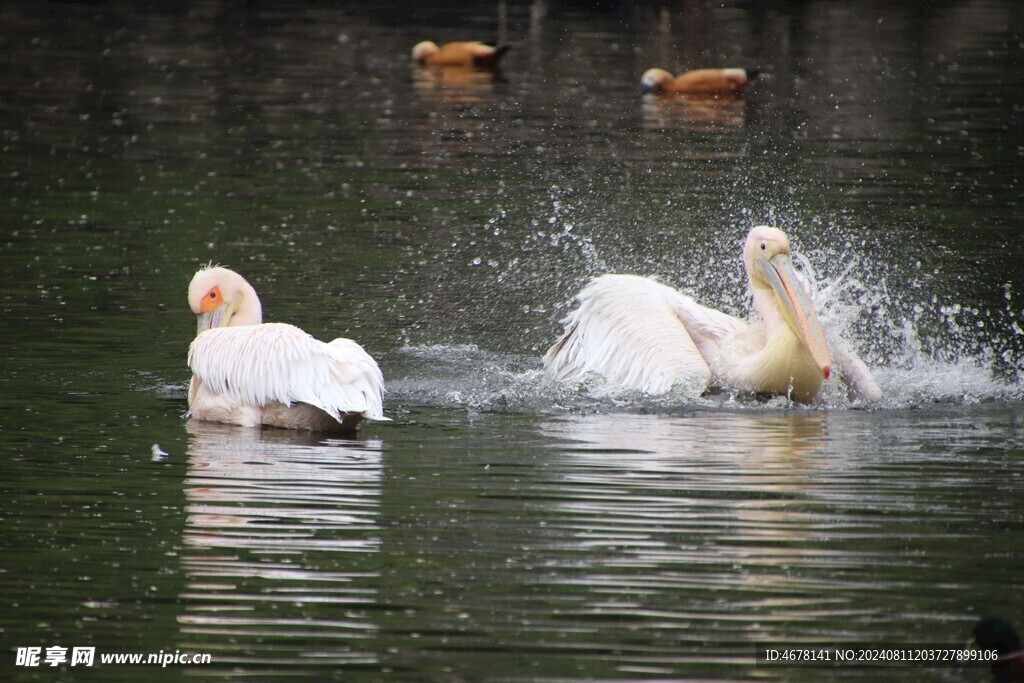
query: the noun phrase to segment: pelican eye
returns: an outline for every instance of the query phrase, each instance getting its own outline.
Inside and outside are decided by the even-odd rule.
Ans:
[[[216,299],[217,295],[217,292],[215,291],[211,291],[209,294],[209,298],[214,299]]]
[[[761,250],[764,251],[767,249],[767,246],[765,242],[762,242],[760,245]]]

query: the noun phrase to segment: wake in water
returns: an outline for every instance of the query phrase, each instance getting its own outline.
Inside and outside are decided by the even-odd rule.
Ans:
[[[405,346],[399,353],[419,369],[409,375],[388,381],[388,405],[418,404],[465,410],[469,412],[580,413],[629,411],[668,412],[697,408],[762,409],[787,409],[800,406],[783,397],[767,397],[729,390],[713,390],[695,399],[685,389],[657,396],[622,390],[594,375],[580,384],[568,385],[553,381],[545,373],[538,357],[491,353],[470,345]],[[920,407],[938,404],[953,405],[986,402],[1011,402],[1024,400],[1021,383],[997,376],[991,368],[971,359],[948,362],[921,356],[917,360],[901,359],[901,364],[872,368],[884,392],[882,401],[870,409],[895,409]],[[862,405],[848,400],[843,387],[836,381],[828,381],[821,399],[805,407],[832,409],[862,409]]]
[[[577,412],[584,413],[623,410],[662,410],[678,408],[693,399],[684,397],[682,393],[653,396],[623,391],[618,387],[606,384],[597,376],[583,383],[570,385],[554,381],[546,375],[539,357],[498,354],[484,351],[473,345],[405,346],[399,353],[412,369],[409,376],[391,380],[388,384],[388,401],[392,404],[414,403],[450,408],[463,408],[472,413],[495,411],[537,413]]]

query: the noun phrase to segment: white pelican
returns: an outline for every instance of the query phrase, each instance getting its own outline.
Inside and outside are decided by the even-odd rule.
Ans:
[[[242,276],[224,267],[207,267],[196,272],[189,286],[188,303],[198,318],[197,335],[189,348],[188,363],[193,373],[188,393],[189,413],[192,419],[248,426],[266,426],[323,431],[352,431],[363,418],[386,420],[382,408],[384,388],[382,373],[373,358],[355,341],[339,338],[325,344],[294,326],[281,323],[262,323],[262,308],[255,290]]]
[[[832,339],[830,350],[808,296],[794,273],[787,236],[779,229],[759,225],[749,232],[743,254],[757,318],[748,322],[698,304],[692,298],[651,279],[629,275],[606,275],[596,278],[577,296],[581,305],[564,320],[565,334],[546,353],[543,360],[548,375],[563,381],[579,381],[592,372],[626,388],[653,394],[667,393],[677,383],[701,394],[710,384],[754,392],[786,395],[797,401],[810,401],[819,395],[823,382],[834,370],[852,398],[873,402],[881,399],[881,390],[866,366],[842,340]]]

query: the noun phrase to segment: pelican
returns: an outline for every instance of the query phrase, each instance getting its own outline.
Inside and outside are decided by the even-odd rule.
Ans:
[[[494,47],[478,41],[465,41],[449,42],[440,47],[432,41],[422,41],[414,46],[412,53],[412,58],[415,63],[424,66],[450,66],[496,68],[501,58],[512,47],[507,45]]]
[[[384,387],[382,374],[376,362],[358,343],[341,337],[329,343],[321,342],[295,326],[282,323],[262,323],[262,306],[255,290],[242,276],[224,267],[205,267],[193,275],[188,292],[188,304],[198,319],[197,335],[189,348],[188,363],[193,373],[188,392],[189,414],[192,419],[248,426],[266,426],[323,431],[352,431],[362,419],[385,420],[382,408]]]
[[[651,279],[632,275],[611,274],[597,277],[578,295],[579,307],[565,318],[563,335],[542,358],[548,375],[560,381],[577,382],[593,372],[624,388],[661,395],[679,384],[698,394],[713,385],[757,393],[780,394],[805,403],[819,396],[824,382],[834,372],[846,386],[849,397],[871,403],[881,398],[881,391],[866,365],[842,340],[834,339],[829,347],[808,296],[793,270],[787,236],[779,229],[759,225],[750,231],[743,250],[744,265],[753,294],[754,320],[746,321],[698,304],[692,298]]]
[[[663,69],[653,68],[648,70],[641,76],[643,91],[667,95],[738,96],[747,83],[758,75],[758,70],[738,68],[712,68],[692,70],[676,76]]]

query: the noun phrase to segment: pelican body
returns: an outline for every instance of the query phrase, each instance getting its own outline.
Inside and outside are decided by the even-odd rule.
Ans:
[[[644,91],[662,95],[690,95],[710,97],[738,96],[751,79],[755,78],[758,72],[741,68],[713,68],[692,70],[676,76],[663,69],[653,67],[644,73],[641,80]]]
[[[496,68],[499,62],[506,52],[512,48],[508,45],[496,47],[477,41],[465,41],[449,42],[439,47],[434,41],[422,41],[414,46],[412,53],[413,62],[422,66],[442,66],[461,67]]]
[[[262,323],[262,306],[253,287],[242,276],[224,267],[207,267],[195,273],[188,290],[189,306],[198,317],[197,334],[189,348],[188,363],[193,373],[188,392],[189,414],[192,419],[248,426],[264,426],[322,431],[352,431],[362,419],[385,420],[382,407],[384,389],[383,376],[376,362],[358,343],[341,337],[329,343],[321,342],[295,326],[282,323]]]
[[[866,366],[842,340],[833,340],[830,348],[808,296],[793,270],[787,236],[779,229],[757,225],[749,234],[742,253],[757,316],[749,322],[701,305],[688,296],[646,277],[612,274],[597,277],[577,296],[581,305],[564,320],[564,334],[546,353],[543,360],[547,374],[558,380],[577,383],[593,373],[625,388],[660,395],[680,386],[697,396],[712,385],[759,393],[786,395],[795,401],[810,401],[819,396],[824,382],[835,371],[851,396],[869,403],[881,399],[881,390]]]

